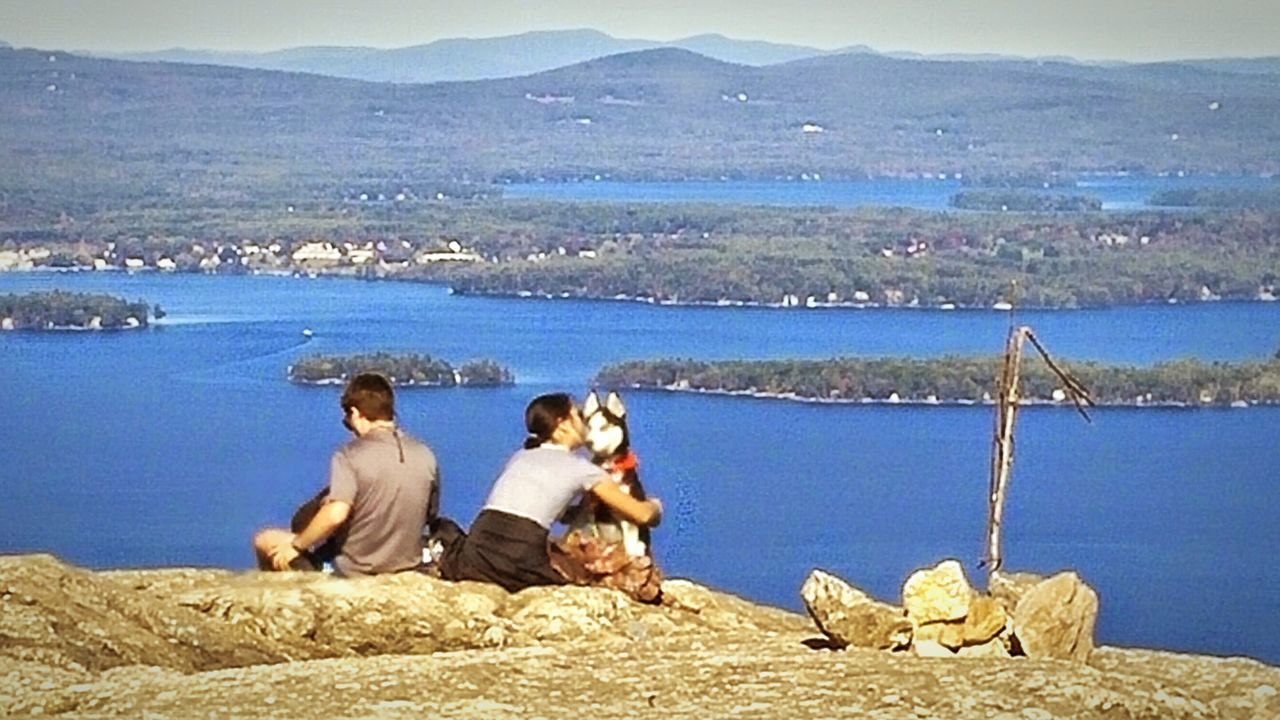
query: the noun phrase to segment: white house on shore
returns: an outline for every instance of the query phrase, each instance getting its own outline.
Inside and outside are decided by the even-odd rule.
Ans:
[[[371,248],[352,248],[347,251],[347,259],[353,264],[364,264],[372,261],[375,257],[375,251]]]
[[[342,258],[342,251],[329,242],[309,242],[296,249],[290,256],[296,262],[314,261],[339,262]]]
[[[479,262],[483,260],[481,256],[473,252],[430,251],[426,251],[417,254],[414,259],[417,264],[424,265],[439,262]]]

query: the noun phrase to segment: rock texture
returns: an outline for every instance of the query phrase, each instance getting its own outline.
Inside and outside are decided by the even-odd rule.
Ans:
[[[975,593],[971,597],[967,613],[963,622],[963,644],[970,645],[984,644],[1001,634],[1006,628],[1008,617],[1004,605],[994,597]]]
[[[914,628],[914,641],[919,642],[935,642],[954,651],[964,645],[964,619],[959,620],[941,621],[922,624]]]
[[[683,581],[667,581],[659,608],[634,603],[612,590],[548,587],[508,595],[487,586],[404,576],[349,581],[313,576],[234,574],[203,569],[91,573],[44,556],[0,558],[0,714],[8,717],[143,718],[531,718],[572,717],[588,710],[606,716],[790,718],[1161,718],[1280,718],[1280,670],[1257,662],[1099,647],[1087,664],[1026,658],[934,659],[870,649],[812,650],[813,624],[804,616],[759,606]]]
[[[1081,581],[1075,573],[1063,572],[1035,585],[1022,596],[1013,612],[1013,631],[1023,652],[1030,657],[1067,659],[1083,662],[1087,660],[1093,648],[1093,632],[1098,611],[1098,599],[1096,593]]]
[[[912,633],[911,623],[903,614],[901,609],[878,601],[833,575],[820,570],[814,570],[806,580],[801,589],[801,596],[807,610],[819,628],[836,646],[881,649],[905,648],[910,644]]]
[[[909,577],[903,587],[903,606],[907,615],[917,627],[930,623],[963,620],[966,616],[973,591],[959,562],[954,560],[946,560],[934,567],[917,571]]]
[[[1015,608],[1023,596],[1033,587],[1048,578],[1034,573],[997,571],[991,574],[988,580],[988,593],[1010,611]]]

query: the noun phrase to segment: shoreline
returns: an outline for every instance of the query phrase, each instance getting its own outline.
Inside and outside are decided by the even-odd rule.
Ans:
[[[449,294],[461,297],[527,300],[572,300],[594,302],[626,303],[675,308],[734,308],[796,310],[880,310],[994,312],[1032,311],[1037,312],[1070,312],[1119,308],[1156,307],[1184,307],[1223,304],[1267,305],[1280,301],[1280,297],[1235,297],[1204,300],[1158,300],[1082,305],[1039,305],[996,302],[989,304],[940,303],[892,304],[870,301],[798,301],[794,303],[754,300],[666,300],[644,295],[618,294],[611,296],[575,295],[567,292],[543,293],[526,290],[502,291],[460,291],[447,280],[400,276],[392,273],[381,277],[364,277],[359,275],[359,268],[351,267],[332,270],[257,270],[231,275],[309,280],[324,279],[345,279],[365,282],[386,281],[428,285],[445,288]],[[153,268],[138,270],[111,269],[76,268],[36,268],[0,270],[0,274],[34,274],[41,273],[74,275],[102,273],[129,276],[218,276],[226,273],[161,271]]]
[[[754,391],[631,384],[620,386],[630,391],[696,395],[708,395],[766,400],[797,402],[816,405],[897,406],[916,408],[923,407],[992,407],[997,404],[994,399],[939,399],[933,400],[909,398],[894,400],[886,398],[825,398],[801,395],[794,393],[778,393]],[[1218,410],[1237,410],[1261,407],[1266,408],[1280,406],[1280,402],[1275,403],[1254,401],[1226,403],[1189,403],[1166,401],[1138,402],[1108,402],[1098,401],[1090,409],[1112,408],[1117,409],[1189,410],[1211,409]],[[1074,404],[1066,400],[1061,401],[1039,398],[1020,398],[1018,407],[1042,407],[1075,409]]]
[[[62,333],[71,334],[84,332],[95,333],[107,333],[121,331],[128,331],[148,329],[153,323],[140,324],[134,326],[100,327],[96,328],[81,326],[59,326],[39,328],[0,328],[0,333]]]
[[[394,381],[393,384],[396,389],[439,389],[470,388],[481,389],[490,388],[513,387],[516,383],[457,383],[447,384],[436,382]],[[327,378],[316,380],[306,380],[289,378],[288,383],[295,385],[313,387],[342,386],[347,382],[347,378]]]
[[[1071,312],[1120,308],[1194,306],[1225,304],[1266,305],[1276,302],[1278,298],[1223,298],[1212,300],[1187,300],[1153,301],[1088,305],[1022,305],[1010,306],[1006,303],[994,303],[990,305],[969,305],[958,303],[924,304],[889,304],[874,302],[851,302],[847,301],[786,304],[788,303],[749,300],[685,301],[661,300],[647,296],[618,295],[612,296],[586,296],[563,293],[535,293],[531,291],[500,292],[482,291],[459,291],[443,281],[429,281],[448,288],[449,294],[465,297],[549,301],[573,300],[591,302],[628,303],[675,308],[735,308],[793,310],[893,310],[955,312],[982,312],[986,311],[1006,313],[1021,311],[1050,312]],[[413,280],[400,280],[406,282],[417,282]]]

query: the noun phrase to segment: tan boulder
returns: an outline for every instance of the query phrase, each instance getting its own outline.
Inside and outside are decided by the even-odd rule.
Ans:
[[[926,623],[916,626],[914,633],[914,641],[932,641],[954,650],[959,648],[965,643],[965,622],[961,620],[951,620]]]
[[[881,649],[893,649],[905,647],[911,642],[912,626],[900,608],[878,601],[837,577],[820,570],[813,570],[801,588],[801,595],[807,610],[821,631],[836,645]]]
[[[1039,583],[1029,590],[1018,603],[1013,615],[1013,631],[1022,650],[1028,657],[1066,659],[1081,662],[1086,662],[1093,648],[1093,633],[1098,611],[1098,595],[1073,572],[1063,572]]]
[[[1003,605],[997,600],[989,595],[974,593],[970,600],[969,609],[963,624],[964,644],[969,645],[983,644],[1000,634],[1007,624],[1007,614]]]
[[[956,653],[958,657],[973,658],[1009,658],[1010,654],[1002,640],[998,637],[990,640],[984,643],[969,645],[960,648]]]
[[[926,639],[914,642],[912,646],[912,651],[917,657],[926,658],[948,658],[957,656],[955,651],[936,641]]]
[[[1008,572],[998,571],[991,574],[988,580],[987,593],[1002,603],[1007,612],[1011,613],[1017,605],[1019,600],[1033,587],[1046,579],[1046,576],[1025,572]]]
[[[929,623],[942,621],[961,620],[967,615],[971,596],[973,592],[960,563],[955,560],[945,560],[934,567],[916,571],[907,580],[903,587],[903,606],[908,616],[917,627]]]

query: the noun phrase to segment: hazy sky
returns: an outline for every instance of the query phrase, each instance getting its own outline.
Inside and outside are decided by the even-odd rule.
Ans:
[[[819,0],[787,2],[752,0],[631,0],[624,2],[585,0],[341,0],[0,0],[0,39],[17,46],[110,51],[163,49],[177,46],[229,50],[266,50],[317,44],[392,47],[420,44],[447,37],[485,37],[548,29],[595,28],[615,36],[667,40],[711,31],[742,39],[756,39],[831,48],[863,43],[880,50],[911,50],[923,52],[991,52],[1026,55],[1068,55],[1090,59],[1159,59],[1196,57],[1280,55],[1280,0]]]

